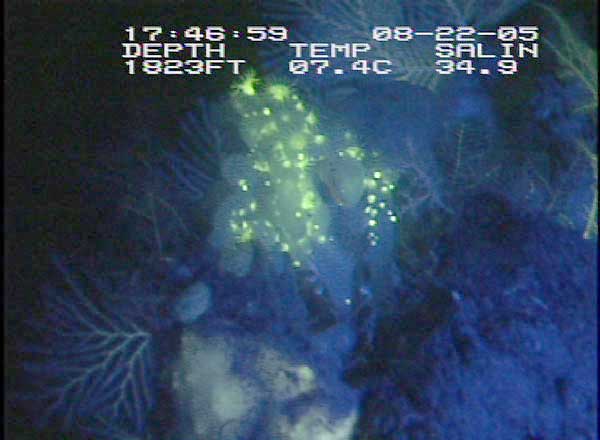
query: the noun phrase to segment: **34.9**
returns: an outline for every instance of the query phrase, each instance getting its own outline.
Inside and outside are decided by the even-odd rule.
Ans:
[[[448,75],[457,72],[463,72],[470,75],[474,73],[484,73],[483,69],[479,70],[475,67],[472,59],[457,60],[445,59],[440,59],[436,61],[436,73],[443,75]],[[518,70],[518,62],[514,59],[502,59],[497,62],[497,69],[500,74],[507,75],[515,74]],[[490,73],[489,71],[485,73]]]

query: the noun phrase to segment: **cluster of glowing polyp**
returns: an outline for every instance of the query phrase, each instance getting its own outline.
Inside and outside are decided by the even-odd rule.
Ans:
[[[229,206],[228,219],[229,232],[237,244],[256,240],[268,250],[278,250],[289,254],[295,266],[300,266],[311,254],[313,246],[328,241],[329,212],[315,185],[313,169],[316,162],[320,160],[321,152],[326,140],[317,127],[317,118],[314,112],[309,111],[290,86],[278,83],[262,83],[251,72],[234,86],[232,96],[233,105],[240,116],[240,131],[249,151],[245,154],[230,157],[223,162],[223,175],[236,187],[235,206]]]
[[[376,169],[364,180],[367,196],[364,211],[368,218],[367,222],[369,230],[368,233],[369,245],[376,246],[380,238],[377,232],[378,226],[381,221],[389,221],[393,223],[398,223],[398,218],[394,211],[391,200],[391,194],[395,188],[393,174],[390,170]]]
[[[365,209],[358,233],[367,229],[369,242],[373,247],[379,242],[378,225],[381,220],[397,221],[391,206],[394,175],[379,164],[383,162],[376,153],[368,153],[359,147],[351,134],[347,133],[338,140],[335,133],[328,138],[319,130],[317,117],[304,103],[291,87],[281,83],[263,83],[251,72],[234,85],[231,98],[233,106],[240,116],[240,133],[248,149],[245,153],[231,155],[225,158],[221,167],[223,176],[234,189],[222,203],[215,214],[212,242],[223,249],[222,258],[227,260],[223,266],[240,275],[247,273],[252,257],[250,243],[259,243],[267,252],[287,252],[296,268],[311,259],[315,247],[334,241],[330,228],[330,216],[329,209],[317,187],[323,183],[332,202],[343,207]]]
[[[326,157],[321,166],[320,177],[327,187],[330,194],[338,205],[348,207],[363,206],[364,220],[368,231],[367,235],[370,246],[376,246],[380,239],[378,228],[382,221],[397,223],[398,219],[393,207],[393,201],[392,194],[395,188],[394,182],[398,178],[397,173],[382,164],[382,159],[378,152],[366,152],[358,146],[351,132],[346,132],[343,136],[342,147],[327,153]]]

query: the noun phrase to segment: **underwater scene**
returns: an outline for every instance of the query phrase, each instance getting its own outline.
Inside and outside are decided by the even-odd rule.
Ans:
[[[6,3],[5,293],[5,431],[8,439],[113,440],[595,440],[597,436],[598,61],[596,0],[225,0],[221,1],[109,2],[14,1]]]

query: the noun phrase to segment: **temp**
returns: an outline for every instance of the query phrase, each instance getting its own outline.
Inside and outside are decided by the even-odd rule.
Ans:
[[[369,52],[371,46],[367,43],[346,43],[342,44],[328,43],[289,43],[289,46],[294,49],[295,58],[308,58],[313,59],[318,58],[334,58],[338,57],[349,58],[356,58],[359,53]],[[306,51],[303,49],[308,49],[308,56],[306,56]]]

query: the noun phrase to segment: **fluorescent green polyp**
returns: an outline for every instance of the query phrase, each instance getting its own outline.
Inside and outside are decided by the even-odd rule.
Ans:
[[[240,94],[248,96],[253,96],[256,94],[256,90],[259,83],[260,82],[255,72],[252,70],[241,78],[242,79],[233,86],[234,91]]]

